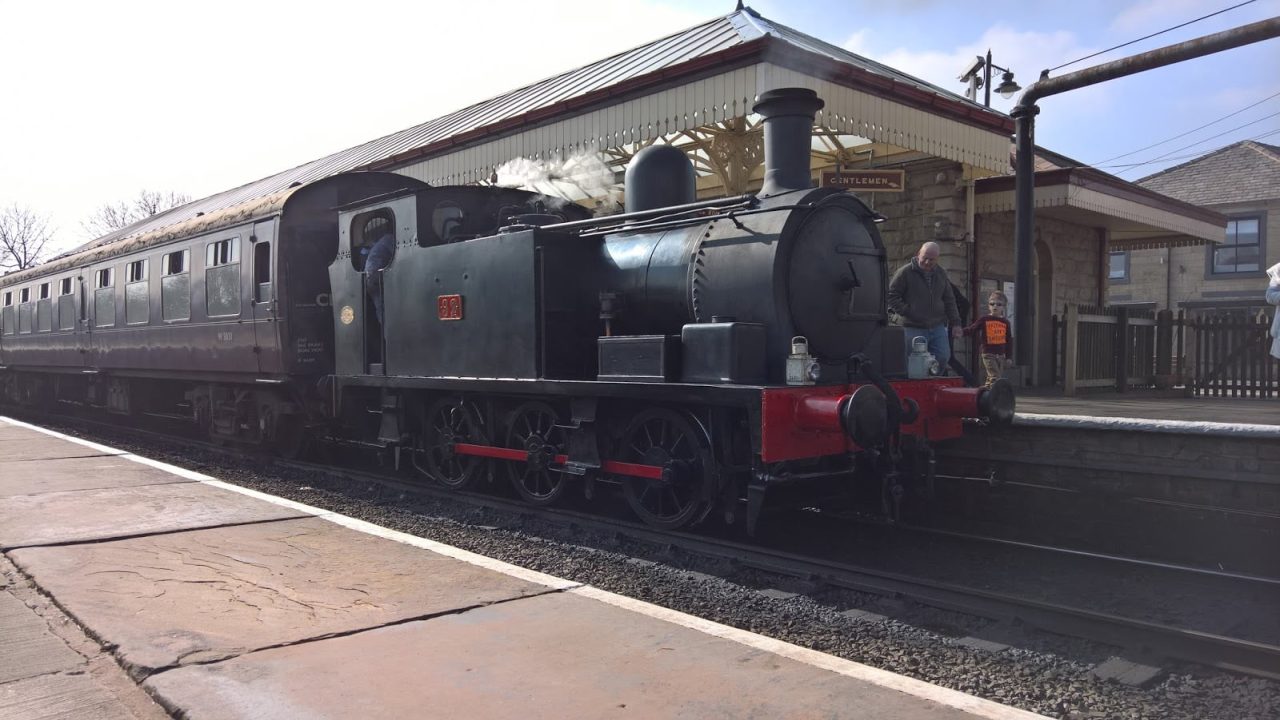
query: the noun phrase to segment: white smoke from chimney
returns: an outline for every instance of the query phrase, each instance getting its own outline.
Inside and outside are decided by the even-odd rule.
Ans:
[[[621,208],[621,189],[603,155],[597,152],[587,151],[573,154],[566,159],[556,156],[546,160],[518,157],[504,163],[494,170],[497,186],[517,188],[539,193],[562,202],[575,202],[590,198],[599,202],[597,210],[607,213]]]

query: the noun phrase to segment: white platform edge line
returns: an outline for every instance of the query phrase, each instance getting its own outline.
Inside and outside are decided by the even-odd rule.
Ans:
[[[23,422],[0,416],[0,420],[48,435],[116,453],[123,458],[186,478],[306,513],[350,529],[428,550],[470,564],[523,580],[587,597],[633,612],[737,643],[884,688],[893,690],[992,720],[1051,720],[1045,716],[1004,705],[961,692],[732,627],[565,579],[524,568],[445,544],[385,528],[365,521],[217,480],[211,477],[141,456],[88,442]]]
[[[532,570],[474,553],[449,545],[382,527],[372,523],[336,513],[330,513],[321,517],[346,528],[431,551],[470,564],[533,583],[559,590],[570,590],[583,587],[581,583]]]
[[[1014,424],[1027,427],[1037,426],[1088,429],[1120,429],[1140,431],[1231,437],[1253,437],[1280,438],[1280,426],[1248,423],[1229,423],[1210,421],[1196,421],[1149,419],[1038,413],[1015,413]]]
[[[126,451],[120,450],[36,426],[16,419],[0,416],[0,421],[16,426],[36,431],[83,446],[99,451],[105,454],[114,456],[127,455]]]
[[[1001,704],[958,691],[817,651],[666,608],[589,586],[582,586],[568,592],[707,634],[832,672],[873,685],[900,692],[992,720],[1050,720],[1045,716]]]

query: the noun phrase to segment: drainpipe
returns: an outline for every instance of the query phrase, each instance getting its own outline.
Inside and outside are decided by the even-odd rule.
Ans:
[[[1034,118],[1039,111],[1036,101],[1042,98],[1156,68],[1280,36],[1280,16],[1143,53],[1054,78],[1048,78],[1048,71],[1023,92],[1011,115],[1015,120],[1016,146],[1015,301],[1015,352],[1015,362],[1021,366],[1030,365],[1034,314],[1031,264],[1033,248],[1034,206]]]

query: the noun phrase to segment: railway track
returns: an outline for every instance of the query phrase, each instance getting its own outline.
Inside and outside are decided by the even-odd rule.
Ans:
[[[456,491],[379,472],[270,457],[276,466],[307,474],[322,474],[349,482],[374,483],[389,490],[444,500],[458,500],[516,516],[598,533],[610,533],[633,542],[679,550],[690,555],[782,577],[798,578],[811,584],[906,600],[922,605],[998,621],[1017,623],[1049,633],[1075,637],[1122,648],[1127,655],[1148,658],[1167,658],[1280,680],[1280,643],[1260,641],[1164,623],[1145,618],[1034,598],[1025,593],[1002,591],[818,556],[814,553],[766,547],[737,539],[685,531],[661,531],[639,523],[563,508],[540,508],[484,492]],[[924,534],[997,546],[1012,546],[1050,558],[1069,557],[1103,566],[1153,569],[1205,581],[1251,586],[1280,597],[1280,579],[1204,569],[921,527],[897,527],[894,532]],[[69,421],[81,427],[126,434],[137,441],[171,443],[174,436],[147,430],[123,429],[117,426],[79,418]],[[244,451],[183,438],[184,443],[243,463]],[[66,425],[69,419],[59,416],[56,422]],[[255,454],[255,463],[266,458]]]

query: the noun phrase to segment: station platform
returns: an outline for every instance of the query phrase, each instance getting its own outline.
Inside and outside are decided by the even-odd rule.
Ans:
[[[1177,423],[1213,423],[1233,425],[1255,425],[1280,427],[1280,399],[1208,397],[1191,397],[1151,394],[1138,391],[1131,393],[1096,393],[1067,397],[1050,395],[1020,394],[1017,399],[1017,412],[1025,416],[1057,415],[1062,416],[1170,421]]]
[[[768,718],[1029,719],[1038,715],[523,568],[248,489],[0,417],[0,718],[191,718],[599,718]]]

